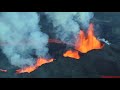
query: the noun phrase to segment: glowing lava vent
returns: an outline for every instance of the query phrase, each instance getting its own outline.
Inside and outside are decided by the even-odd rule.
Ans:
[[[78,51],[74,50],[70,50],[66,51],[63,55],[64,57],[68,57],[76,59],[80,59],[80,57],[78,53]]]
[[[87,33],[87,35],[85,35],[84,31],[80,30],[80,32],[75,43],[75,49],[83,53],[86,53],[91,50],[96,49],[102,49],[104,45],[105,44],[103,44],[95,37],[94,32],[94,28],[92,22],[89,26]]]

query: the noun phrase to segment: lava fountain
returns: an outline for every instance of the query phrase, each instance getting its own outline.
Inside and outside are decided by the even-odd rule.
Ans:
[[[81,30],[80,31],[77,37],[77,39],[75,43],[75,49],[81,52],[82,53],[87,53],[87,52],[92,50],[95,49],[102,49],[104,45],[105,44],[103,44],[95,37],[94,32],[94,25],[91,23],[89,26],[87,33],[87,35],[85,35],[85,32]]]

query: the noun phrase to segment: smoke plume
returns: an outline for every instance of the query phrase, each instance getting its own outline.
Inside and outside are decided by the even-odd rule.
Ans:
[[[75,37],[77,35],[80,30],[81,27],[86,28],[88,28],[90,20],[94,15],[92,12],[45,12],[45,14],[46,14],[49,21],[53,23],[53,27],[54,27],[56,33],[56,37],[62,40],[62,41],[66,41],[71,43],[71,42],[75,40],[72,40],[74,36]]]
[[[40,31],[40,26],[38,25],[40,18],[36,12],[1,12],[0,15],[0,42],[2,42],[2,44],[0,44],[1,48],[3,52],[7,57],[12,65],[19,67],[22,67],[27,65],[31,65],[35,63],[35,59],[30,55],[34,52],[36,56],[40,57],[41,56],[45,56],[48,51],[47,45],[48,41],[48,36]]]

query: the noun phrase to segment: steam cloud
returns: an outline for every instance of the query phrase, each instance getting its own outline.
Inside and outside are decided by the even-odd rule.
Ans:
[[[3,52],[7,57],[12,65],[16,66],[21,67],[34,64],[35,60],[31,55],[32,52],[34,52],[38,57],[43,56],[43,57],[47,54],[48,50],[47,46],[46,46],[48,42],[48,35],[45,35],[47,34],[41,32],[40,27],[42,26],[38,25],[38,24],[40,20],[40,16],[35,12],[1,12],[0,15],[0,42],[4,42],[6,44],[0,44],[1,48]],[[92,12],[44,12],[45,15],[47,15],[48,20],[52,23],[54,28],[54,32],[56,33],[56,37],[62,40],[63,41],[71,42],[75,41],[73,40],[72,39],[77,36],[78,32],[80,31],[80,27],[87,28],[88,28],[90,21],[91,17],[92,19],[94,15]]]
[[[94,15],[92,12],[45,12],[45,13],[47,16],[49,21],[53,23],[53,27],[54,27],[56,33],[56,37],[62,40],[62,41],[66,41],[71,43],[72,42],[72,38],[76,36],[80,30],[80,27],[87,28],[88,28],[91,17],[92,19]]]
[[[0,15],[0,42],[2,42],[2,44],[0,44],[1,48],[3,52],[7,57],[12,65],[19,67],[22,67],[27,65],[31,65],[35,63],[35,59],[31,56],[31,52],[32,54],[33,50],[38,57],[43,56],[45,56],[48,51],[47,45],[48,41],[48,36],[40,31],[40,26],[38,25],[40,18],[36,12],[1,12]],[[4,43],[6,44],[3,44]]]

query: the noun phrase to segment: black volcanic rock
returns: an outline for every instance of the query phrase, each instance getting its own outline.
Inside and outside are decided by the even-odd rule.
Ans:
[[[104,75],[120,75],[120,70],[119,66],[120,66],[119,62],[120,60],[119,51],[115,51],[118,50],[120,50],[114,45],[110,46],[106,45],[103,49],[99,50],[93,50],[81,56],[82,57],[78,60],[73,59],[69,58],[64,58],[62,55],[62,49],[60,50],[59,51],[59,57],[57,57],[55,61],[51,63],[43,65],[44,66],[38,67],[40,68],[30,74],[26,75],[30,78],[34,76],[34,77],[39,78],[98,78]],[[22,75],[25,76],[25,74]]]

